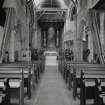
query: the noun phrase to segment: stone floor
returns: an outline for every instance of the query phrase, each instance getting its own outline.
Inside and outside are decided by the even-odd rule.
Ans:
[[[24,105],[79,105],[79,100],[75,100],[77,101],[73,100],[73,98],[72,91],[69,91],[67,88],[67,86],[64,81],[62,77],[61,76],[60,72],[58,70],[58,65],[46,65],[44,74],[42,75],[38,88],[37,86],[37,90],[33,91],[33,94],[31,100]]]
[[[72,95],[72,91],[70,91],[67,89],[67,85],[64,82],[58,70],[57,66],[47,66],[44,74],[43,75],[39,85],[37,91],[33,92],[33,95],[31,101],[28,103],[31,105],[79,105],[79,101],[77,100],[78,101],[74,101]]]

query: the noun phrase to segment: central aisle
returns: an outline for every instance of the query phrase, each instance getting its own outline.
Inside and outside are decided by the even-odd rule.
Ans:
[[[64,84],[62,79],[61,78],[60,73],[59,75],[57,66],[53,67],[55,66],[50,67],[52,66],[47,66],[45,72],[45,74],[43,76],[39,89],[37,93],[37,95],[35,100],[33,104],[34,105],[70,105],[70,99],[68,97],[66,92],[67,92],[65,88],[65,84]]]
[[[58,70],[58,66],[57,64],[52,66],[53,65],[47,65],[46,63],[45,71],[41,79],[41,81],[37,91],[35,94],[36,94],[33,98],[31,102],[32,102],[31,105],[79,105],[77,104],[73,101],[72,95],[72,92],[68,91],[68,90],[65,83],[64,82],[59,71]]]

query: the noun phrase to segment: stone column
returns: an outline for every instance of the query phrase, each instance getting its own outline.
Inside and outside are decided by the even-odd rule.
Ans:
[[[41,31],[40,27],[37,27],[37,48],[40,49],[41,47],[41,42],[42,44],[41,37]]]
[[[14,62],[15,60],[15,37],[16,33],[15,29],[14,25],[15,27],[15,20],[16,16],[15,18],[16,14],[14,8],[12,8],[11,11],[11,15],[10,28],[11,26],[10,31],[10,38],[9,42],[10,40],[9,45],[9,60],[10,62]]]
[[[80,35],[81,37],[80,26],[80,21],[76,19],[78,19],[77,16],[74,22],[74,52],[73,50],[74,54],[74,61],[76,62],[80,62],[82,58],[81,59],[82,53],[81,50],[82,52],[81,47],[82,43],[81,39]]]
[[[38,47],[38,43],[37,39],[38,35],[37,37],[37,31],[35,31],[35,44],[34,42],[36,50]]]
[[[29,42],[27,39],[27,44],[25,44],[25,42],[27,35],[25,31],[25,26],[24,22],[21,21],[21,32],[20,37],[21,49],[20,54],[21,52],[20,56],[21,54],[21,61],[25,61],[26,59],[26,51],[27,45]]]
[[[33,31],[32,34],[33,32],[32,43],[32,47],[35,49],[37,49],[38,40],[37,39],[37,25],[34,25],[33,27]]]
[[[22,59],[22,47],[23,49],[22,45],[23,47],[22,34],[22,27],[21,29],[22,26],[20,21],[19,21],[17,26],[16,39],[18,42],[17,41],[17,46],[14,48],[17,48],[18,54],[18,61],[21,61]]]
[[[105,24],[104,26],[105,22],[105,13],[103,12],[101,12],[100,15],[100,41],[102,46],[102,50],[104,50],[105,48]]]
[[[83,62],[83,43],[81,39],[77,39],[77,40],[76,44],[77,43],[76,48],[77,56],[76,54],[77,60],[77,62]]]
[[[93,61],[93,52],[94,54],[93,45],[93,39],[91,31],[88,31],[88,47],[90,51],[89,58],[88,56],[88,61],[91,62]]]
[[[2,41],[4,33],[4,29],[1,25],[0,28],[0,49],[1,47]]]
[[[32,46],[30,46],[32,39],[32,28],[31,30],[32,26],[30,23],[30,22],[29,18],[26,18],[26,23],[24,23],[24,29],[25,31],[23,35],[24,37],[23,36],[24,44],[25,44],[24,47],[24,54],[27,56],[23,58],[25,61],[30,61],[31,60],[31,56],[30,47]],[[24,22],[25,22],[25,21],[24,20]]]
[[[44,31],[44,46],[46,49],[46,31]]]
[[[15,60],[15,47],[14,49],[15,41],[15,34],[16,34],[15,30],[13,30],[11,31],[10,42],[9,55],[9,60],[10,62],[14,62]]]
[[[57,30],[57,35],[56,39],[57,37],[56,42],[56,46],[58,49],[59,45],[59,30]]]
[[[80,28],[81,30],[80,22],[76,20],[74,23],[76,25],[74,31],[74,61],[78,62],[82,62],[83,60],[82,54],[83,52],[83,47],[82,46],[83,42],[82,44],[81,33],[82,35]],[[77,24],[77,22],[78,22],[78,23]]]

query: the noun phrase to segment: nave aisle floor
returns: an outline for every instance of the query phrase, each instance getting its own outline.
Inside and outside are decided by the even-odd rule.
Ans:
[[[47,66],[45,67],[45,71],[41,78],[39,85],[37,88],[38,89],[34,91],[32,97],[30,101],[25,103],[25,105],[79,105],[79,100],[75,100],[77,101],[73,100],[73,98],[72,91],[69,91],[67,88],[67,86],[64,81],[62,77],[61,76],[60,72],[58,71],[58,67],[57,65],[55,66]]]

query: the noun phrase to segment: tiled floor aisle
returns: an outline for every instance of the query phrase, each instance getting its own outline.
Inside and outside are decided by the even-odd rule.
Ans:
[[[45,73],[43,75],[38,89],[36,93],[36,96],[33,96],[31,102],[31,104],[29,105],[79,105],[79,103],[75,101],[73,101],[72,94],[72,92],[68,91],[68,90],[65,83],[64,82],[59,71],[58,72],[58,67],[57,65],[49,66],[47,65],[45,69]]]

